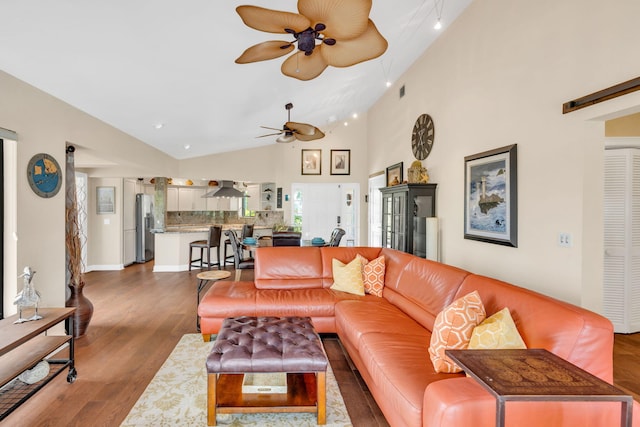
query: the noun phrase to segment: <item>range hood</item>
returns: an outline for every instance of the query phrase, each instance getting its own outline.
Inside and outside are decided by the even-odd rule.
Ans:
[[[218,181],[219,185],[217,189],[210,191],[201,197],[208,198],[230,198],[235,197],[240,198],[245,197],[249,197],[242,192],[238,190],[233,187],[234,183],[233,181]]]

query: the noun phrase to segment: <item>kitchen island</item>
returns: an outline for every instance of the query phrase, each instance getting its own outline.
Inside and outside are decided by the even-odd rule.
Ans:
[[[181,225],[179,226],[169,226],[162,232],[155,232],[155,247],[154,272],[172,272],[187,271],[189,268],[189,245],[192,241],[201,240],[206,240],[209,228],[209,225]],[[271,235],[271,227],[261,226],[254,226],[254,236],[258,237],[266,235]],[[223,232],[227,230],[232,229],[240,234],[243,224],[239,223],[237,224],[221,224]],[[221,245],[221,257],[223,257],[225,241],[228,240],[223,233]],[[216,250],[212,249],[211,254],[213,263],[217,261],[216,256]],[[192,269],[198,269],[198,267],[192,267]]]

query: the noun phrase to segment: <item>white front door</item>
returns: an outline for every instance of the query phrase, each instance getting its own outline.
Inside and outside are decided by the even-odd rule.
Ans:
[[[338,184],[292,184],[293,196],[292,211],[293,224],[301,227],[303,240],[309,240],[315,237],[320,237],[328,241],[334,228],[338,227],[345,230],[345,234],[342,238],[340,245],[345,246],[349,245],[354,246],[359,244],[358,232],[359,228],[359,183],[342,183]]]

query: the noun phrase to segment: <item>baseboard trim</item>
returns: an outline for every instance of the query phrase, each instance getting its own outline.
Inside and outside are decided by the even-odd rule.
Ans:
[[[110,271],[121,270],[125,269],[123,264],[118,264],[116,265],[92,265],[86,267],[88,268],[84,271],[86,272],[97,271]]]
[[[183,264],[185,265],[154,265],[153,270],[153,272],[177,272],[188,271],[188,264]],[[200,270],[198,268],[194,267],[192,267],[192,269],[196,270]]]

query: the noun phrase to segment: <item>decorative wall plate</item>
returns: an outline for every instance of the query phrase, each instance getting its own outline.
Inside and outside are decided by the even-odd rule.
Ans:
[[[45,153],[38,153],[32,157],[28,164],[27,171],[27,176],[28,182],[32,190],[39,196],[45,198],[50,198],[56,195],[60,189],[62,184],[62,175],[60,167],[57,161],[51,156]]]

